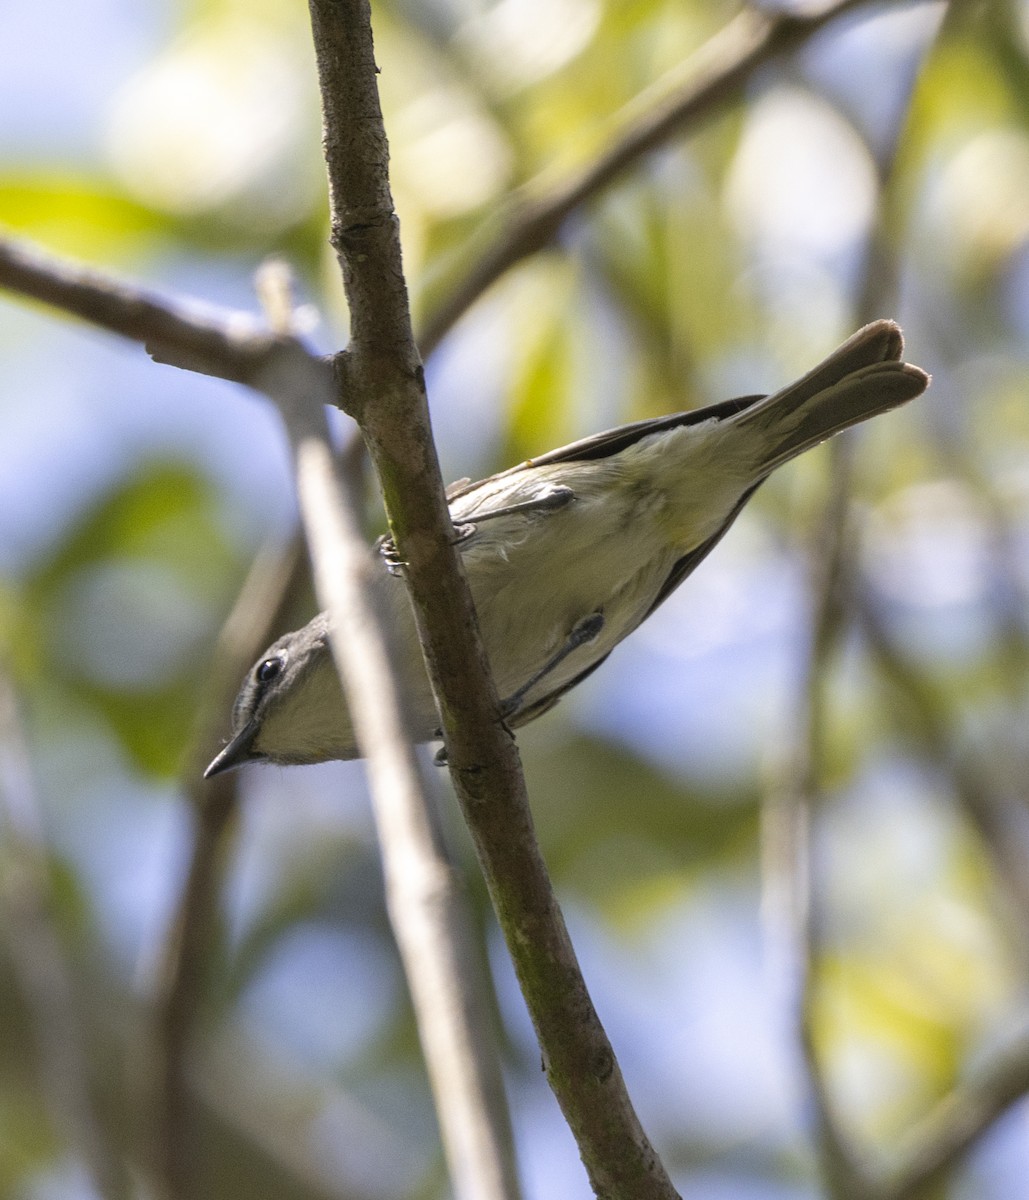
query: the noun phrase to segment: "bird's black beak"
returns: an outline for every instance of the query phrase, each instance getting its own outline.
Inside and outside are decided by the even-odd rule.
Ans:
[[[243,727],[215,757],[205,770],[203,777],[208,779],[249,762],[263,762],[266,756],[252,749],[260,727],[256,720],[252,720]]]

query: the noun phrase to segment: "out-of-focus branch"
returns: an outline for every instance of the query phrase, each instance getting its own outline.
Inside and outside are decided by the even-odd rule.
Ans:
[[[951,707],[941,687],[904,654],[868,591],[858,598],[864,626],[883,672],[905,699],[908,713],[913,715],[928,758],[948,771],[958,800],[990,856],[1011,914],[1010,931],[1019,940],[1023,962],[1029,961],[1029,795],[1025,786],[1023,747],[1019,746],[1010,769],[1004,772],[982,752],[956,741]],[[987,544],[998,573],[1003,596],[998,612],[1001,658],[998,665],[1007,682],[1013,704],[1018,705],[1029,656],[1029,598],[1019,569],[1018,531],[994,483],[978,469],[962,438],[945,428],[929,428],[942,474],[964,481],[985,505]],[[946,348],[949,339],[941,333],[938,344]],[[951,364],[938,364],[944,372]]]
[[[462,1168],[475,1156],[473,1146],[491,1142],[490,1163],[476,1161],[477,1177],[464,1194],[479,1197],[516,1197],[505,1110],[494,1057],[483,1048],[483,1030],[475,1018],[479,993],[467,986],[475,956],[465,958],[460,891],[438,849],[411,749],[401,734],[396,695],[375,614],[358,596],[372,564],[366,550],[362,560],[349,539],[358,524],[343,506],[344,491],[337,487],[322,403],[340,400],[347,360],[329,366],[283,334],[256,333],[251,343],[243,335],[223,336],[232,314],[216,313],[200,323],[180,320],[180,306],[98,277],[96,273],[15,247],[16,255],[0,240],[0,283],[29,295],[44,295],[59,308],[65,299],[77,316],[87,311],[89,289],[97,289],[102,326],[152,345],[159,340],[162,359],[191,369],[200,360],[206,373],[245,380],[279,403],[295,446],[302,506],[319,553],[330,553],[331,561],[318,567],[323,601],[332,614],[337,632],[335,651],[342,659],[354,653],[361,685],[350,704],[358,735],[369,762],[378,822],[387,833],[382,839],[386,879],[398,888],[387,898],[401,947],[428,947],[418,965],[436,984],[411,979],[430,1070],[454,1113],[456,1093],[464,1092]],[[203,807],[202,856],[195,858],[183,903],[186,914],[180,927],[196,941],[172,947],[168,975],[178,981],[164,990],[163,1027],[165,1104],[182,1104],[182,1056],[193,1001],[191,972],[202,964],[205,930],[198,914],[209,911],[222,830],[233,809],[232,794],[218,791],[218,778]],[[185,1164],[179,1157],[165,1161],[171,1186],[182,1188]],[[152,312],[162,336],[154,338],[144,321],[134,324],[141,309]],[[165,1116],[170,1128],[189,1129],[180,1107]],[[440,1025],[449,1021],[445,1052],[439,1054]],[[22,272],[4,272],[3,263],[17,256]],[[430,1012],[417,1001],[431,993]],[[330,549],[340,532],[346,537],[341,547]],[[354,581],[340,573],[354,569]]]
[[[829,1190],[843,1200],[927,1200],[954,1166],[1010,1106],[1029,1093],[1029,1034],[1023,1033],[1009,1045],[995,1051],[987,1065],[979,1069],[967,1083],[955,1089],[903,1139],[892,1171],[872,1171],[854,1159],[840,1159],[832,1148],[838,1144],[839,1130],[828,1132]],[[869,596],[861,588],[846,588],[849,609],[857,618],[884,675],[900,688],[917,717],[917,724],[931,762],[950,765],[954,786],[983,839],[1022,917],[1029,913],[1029,875],[1024,869],[1025,822],[1017,832],[1011,827],[1021,807],[999,793],[986,772],[968,754],[956,757],[941,698],[898,650]],[[871,245],[862,308],[867,313],[878,306],[874,298],[893,291],[897,260],[885,243],[883,222],[878,223]],[[806,1051],[812,1090],[824,1095],[824,1084],[812,1050]],[[827,517],[826,529],[835,525],[843,533],[847,505]],[[885,188],[893,155],[879,162],[886,204],[892,196]],[[846,493],[849,469],[841,476],[833,471],[835,497]],[[950,4],[942,29],[949,28],[955,12],[963,5]],[[833,1178],[831,1160],[844,1167],[841,1177]]]
[[[828,1194],[835,1200],[868,1200],[872,1178],[839,1120],[815,1039],[815,967],[819,949],[810,829],[822,795],[821,765],[824,758],[826,684],[833,654],[853,606],[852,545],[848,538],[855,442],[853,434],[835,439],[828,448],[830,492],[813,541],[810,592],[813,601],[812,630],[806,649],[803,679],[796,708],[786,728],[796,732],[788,743],[778,787],[773,789],[765,809],[764,837],[766,892],[778,921],[779,942],[786,947],[784,975],[788,981],[808,1096],[814,1116],[817,1149]],[[893,190],[889,187],[906,118],[906,106],[898,110],[896,125],[873,156],[878,171],[879,197],[877,219],[870,229],[856,310],[866,322],[889,308],[897,290],[898,254],[890,242]]]
[[[402,700],[391,672],[385,638],[365,589],[377,568],[338,476],[318,391],[303,390],[303,372],[291,363],[286,371],[269,377],[265,385],[285,414],[295,460],[299,498],[315,570],[316,592],[331,618],[333,651],[345,685],[356,734],[368,767],[385,868],[387,903],[407,976],[457,1196],[468,1199],[501,1200],[518,1197],[511,1139],[495,1052],[483,1022],[471,928],[459,882],[440,845],[422,777],[404,725]]]
[[[124,1200],[130,1193],[117,1148],[109,1142],[102,1123],[97,1117],[86,1048],[88,1044],[54,920],[45,842],[13,686],[6,673],[0,670],[0,913],[13,967],[36,1031],[42,1088],[58,1128],[64,1133],[72,1150],[78,1153],[98,1195],[107,1200]]]
[[[473,932],[460,884],[440,843],[429,799],[429,781],[423,778],[405,724],[402,698],[392,672],[386,639],[366,589],[379,568],[371,554],[332,449],[323,406],[335,399],[307,355],[294,355],[273,366],[262,379],[262,388],[275,399],[285,420],[294,456],[299,500],[314,567],[316,591],[331,620],[333,650],[362,752],[366,757],[384,863],[387,905],[407,976],[456,1194],[469,1200],[516,1200],[519,1193],[509,1118],[482,990],[476,983],[481,969],[473,950]],[[289,271],[272,263],[258,278],[258,290],[267,312],[280,333],[287,333],[292,316]]]
[[[856,604],[862,627],[884,677],[893,683],[903,697],[929,760],[948,772],[955,793],[980,836],[1015,911],[1012,927],[1022,939],[1022,951],[1026,951],[1029,932],[1029,873],[1026,867],[1026,850],[1029,845],[1029,823],[1025,815],[1025,795],[1007,795],[971,750],[957,748],[943,698],[930,680],[911,663],[898,648],[870,596],[860,593]]]
[[[155,1048],[153,1071],[156,1184],[169,1200],[186,1200],[196,1194],[194,1183],[198,1156],[192,1090],[188,1081],[188,1054],[201,1002],[226,841],[238,804],[238,773],[225,773],[205,782],[201,774],[215,751],[241,677],[280,628],[304,574],[302,540],[296,536],[288,546],[270,546],[258,555],[220,635],[213,658],[205,702],[197,720],[182,775],[194,822],[192,845],[175,908],[157,966],[153,999]]]
[[[787,727],[796,733],[787,743],[776,786],[771,787],[763,812],[762,833],[766,912],[771,921],[772,944],[778,955],[776,964],[792,1013],[802,1059],[809,1103],[814,1119],[814,1133],[828,1195],[835,1200],[859,1200],[867,1195],[863,1170],[837,1115],[815,1040],[815,969],[818,947],[812,875],[811,826],[821,795],[821,764],[824,752],[824,714],[826,674],[841,631],[849,570],[846,533],[853,454],[853,439],[839,436],[830,445],[832,489],[812,547],[813,566],[810,589],[814,609],[800,693]]]
[[[904,1138],[896,1165],[885,1181],[869,1190],[869,1200],[928,1200],[949,1171],[999,1117],[1029,1092],[1029,1034],[1023,1032],[1011,1042],[995,1050],[988,1065],[981,1068],[964,1084],[953,1091]]]
[[[801,15],[782,13],[772,16],[749,6],[686,61],[638,97],[622,116],[622,127],[604,151],[557,186],[530,182],[517,192],[499,216],[490,219],[472,240],[471,261],[432,309],[417,339],[422,352],[427,357],[470,305],[510,268],[553,242],[567,218],[625,174],[642,158],[722,107],[738,100],[757,70],[776,57],[793,52],[834,18],[867,4],[867,0],[842,0],[816,13]]]
[[[1022,935],[1024,950],[1029,916],[1029,873],[1025,868],[1025,849],[1029,832],[1023,799],[1005,795],[974,756],[956,749],[943,698],[894,643],[880,612],[865,588],[855,587],[851,591],[852,608],[882,673],[905,699],[930,761],[945,768],[949,765],[952,783],[964,809],[976,827],[1017,912],[1013,926]],[[929,1200],[961,1159],[1012,1105],[1029,1094],[1029,1033],[1023,1031],[1007,1044],[996,1048],[964,1084],[958,1086],[903,1138],[892,1169],[868,1181],[867,1200]],[[945,37],[969,7],[966,0],[950,0],[937,38]]]
[[[516,747],[503,724],[466,581],[452,543],[453,533],[430,429],[422,369],[412,334],[387,168],[388,151],[379,102],[367,0],[309,0],[324,108],[324,141],[329,177],[333,243],[339,258],[351,314],[352,339],[346,355],[353,407],[381,480],[394,538],[403,561],[439,710],[452,775],[541,1044],[548,1077],[578,1143],[595,1191],[609,1200],[671,1199],[676,1193],[636,1117],[609,1042],[587,992],[535,838]]]

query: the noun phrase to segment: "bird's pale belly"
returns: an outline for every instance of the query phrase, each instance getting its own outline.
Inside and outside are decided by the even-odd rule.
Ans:
[[[654,523],[645,519],[611,524],[597,537],[598,518],[602,527],[604,514],[590,511],[589,501],[558,517],[500,519],[485,525],[478,545],[469,545],[466,553],[477,612],[501,701],[516,695],[535,675],[554,664],[521,698],[525,708],[574,679],[611,650],[647,613],[676,555],[660,542]],[[599,615],[595,635],[569,649],[569,643],[585,621]],[[582,554],[569,554],[569,547],[582,543]]]

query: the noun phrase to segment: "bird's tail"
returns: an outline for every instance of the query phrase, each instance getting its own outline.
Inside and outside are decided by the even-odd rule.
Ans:
[[[749,407],[731,421],[754,436],[759,445],[759,474],[763,477],[782,464],[842,430],[905,403],[923,393],[931,378],[919,368],[900,361],[904,343],[899,327],[890,320],[878,320],[859,330],[819,365],[795,383]]]

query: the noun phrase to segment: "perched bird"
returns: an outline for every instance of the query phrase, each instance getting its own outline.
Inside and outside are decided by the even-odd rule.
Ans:
[[[749,396],[690,411],[637,422],[572,443],[476,483],[460,483],[449,490],[450,509],[490,663],[508,725],[515,728],[541,715],[591,672],[683,582],[720,540],[758,486],[779,466],[840,431],[916,398],[930,381],[920,368],[900,362],[904,342],[898,325],[882,319],[863,328],[799,381],[769,397]],[[359,753],[329,647],[327,616],[323,614],[274,643],[246,676],[233,708],[233,737],[205,771],[208,777],[250,761],[296,764],[355,758]],[[438,736],[438,716],[422,659],[400,560],[388,539],[378,545],[382,571],[373,584],[403,678],[415,738],[424,741]]]

